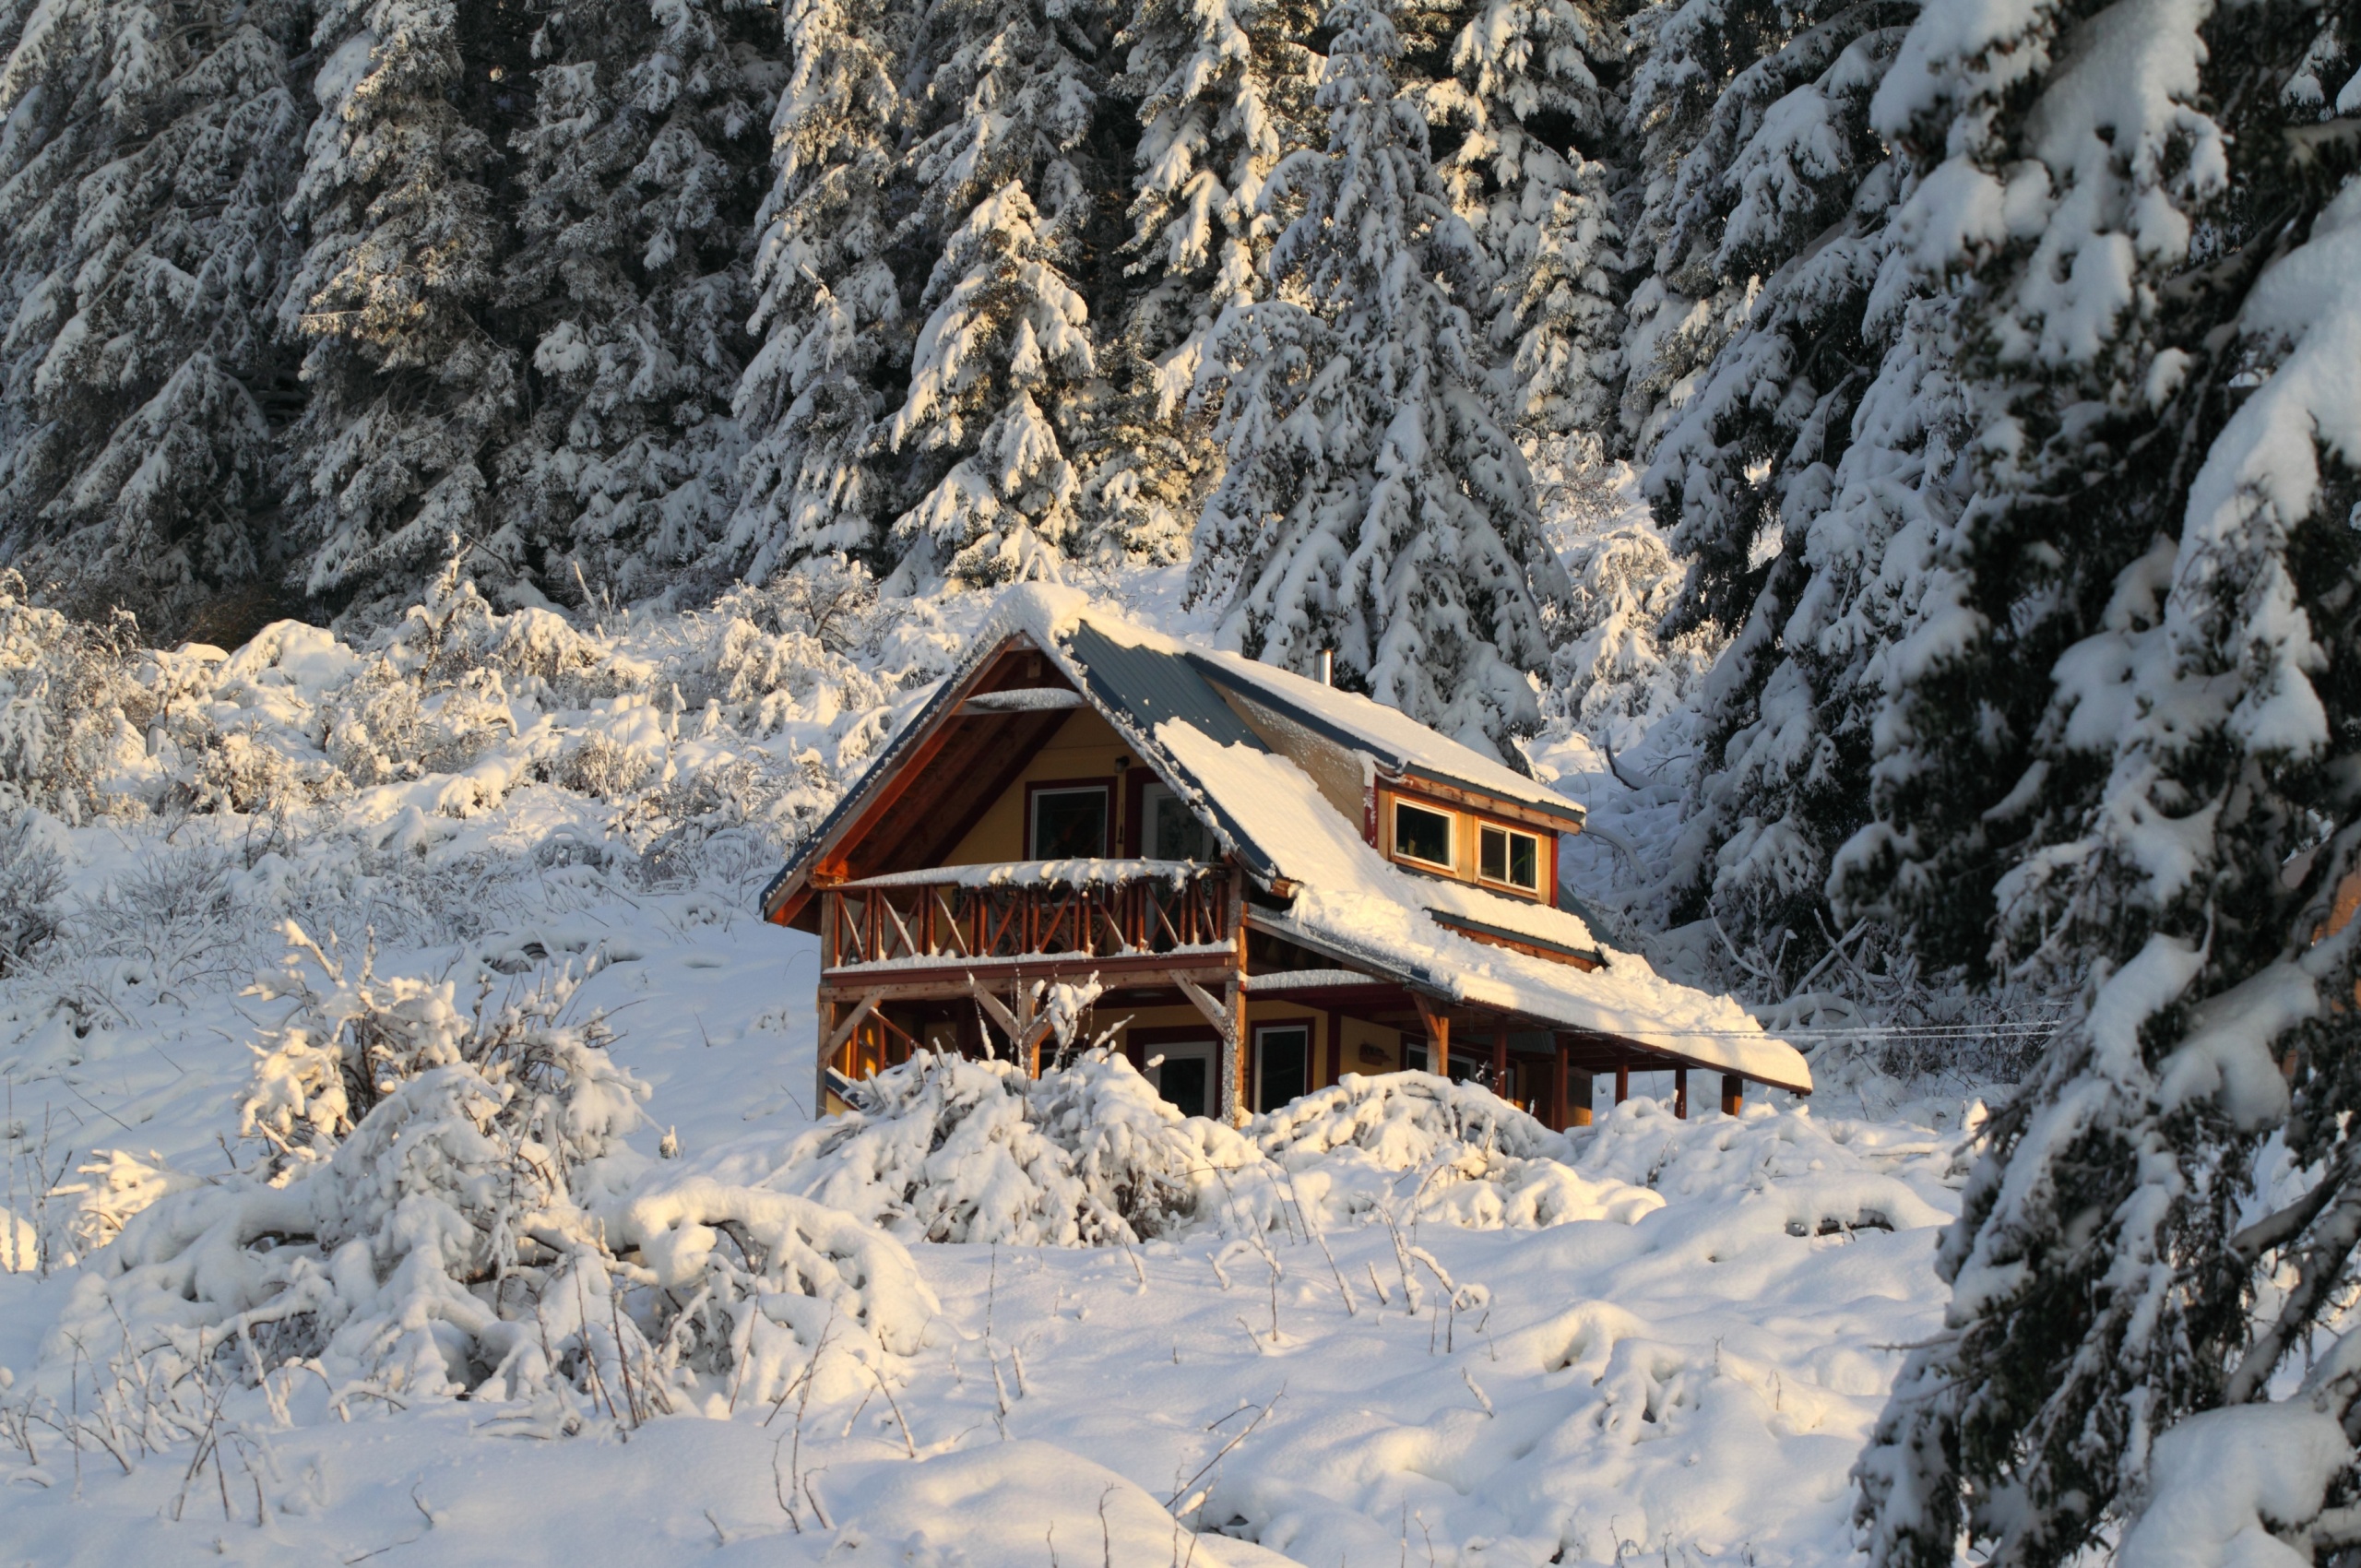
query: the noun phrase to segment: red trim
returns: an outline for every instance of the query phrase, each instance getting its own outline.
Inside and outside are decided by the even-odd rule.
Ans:
[[[1259,1101],[1262,1097],[1260,1079],[1261,1053],[1264,1037],[1273,1031],[1299,1029],[1306,1034],[1304,1063],[1307,1093],[1319,1087],[1315,1080],[1320,1042],[1319,1018],[1316,1011],[1312,1016],[1258,1024],[1252,1026],[1252,1048],[1246,1066],[1244,1087],[1251,1100]]]
[[[1043,859],[1038,852],[1032,839],[1035,798],[1038,793],[1095,789],[1104,791],[1109,816],[1097,858],[1107,858],[1111,853],[1106,841],[1114,826],[1111,819],[1115,800],[1116,778],[1109,777],[1027,781],[1026,788],[1024,815],[1021,826],[1025,860]]]
[[[1123,772],[1123,798],[1122,854],[1129,858],[1144,858],[1144,832],[1145,793],[1149,783],[1159,782],[1152,769],[1135,760],[1133,766]]]

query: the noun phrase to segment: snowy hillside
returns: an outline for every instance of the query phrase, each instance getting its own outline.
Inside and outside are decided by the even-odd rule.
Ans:
[[[1614,1562],[1629,1555],[1821,1562],[1848,1550],[1852,1465],[1907,1344],[1939,1318],[1933,1238],[1957,1205],[1948,1126],[1866,1122],[1790,1102],[1682,1124],[1644,1093],[1593,1132],[1556,1135],[1480,1090],[1416,1075],[1347,1082],[1238,1132],[1175,1113],[1118,1057],[1031,1088],[983,1064],[897,1070],[864,1117],[812,1124],[813,944],[753,918],[753,896],[788,844],[958,652],[984,595],[879,606],[857,579],[819,574],[689,615],[575,628],[545,612],[495,613],[458,586],[371,643],[282,625],[231,656],[114,647],[18,600],[4,605],[20,808],[0,849],[14,919],[5,998],[9,1170],[0,1279],[0,1533],[30,1562],[353,1560],[406,1550],[456,1562],[727,1558],[951,1563],[1362,1562]],[[1112,585],[1174,623],[1155,574]],[[1565,779],[1605,803],[1611,775]],[[1548,755],[1589,754],[1572,729]]]

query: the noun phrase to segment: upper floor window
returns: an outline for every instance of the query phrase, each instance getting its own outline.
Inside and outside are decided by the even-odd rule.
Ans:
[[[1204,826],[1188,802],[1158,780],[1145,784],[1140,795],[1142,852],[1148,858],[1173,861],[1210,861],[1219,858],[1218,847],[1211,831]]]
[[[1538,890],[1540,854],[1537,836],[1485,824],[1479,828],[1478,872],[1482,880],[1499,883],[1530,892]]]
[[[1452,815],[1397,801],[1394,812],[1394,851],[1399,857],[1431,864],[1447,870],[1453,867]]]
[[[1042,860],[1100,858],[1108,854],[1109,789],[1102,785],[1036,788],[1029,792],[1028,859]]]

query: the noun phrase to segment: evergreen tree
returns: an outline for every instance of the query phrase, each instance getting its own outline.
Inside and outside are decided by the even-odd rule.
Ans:
[[[1090,452],[1083,502],[1098,535],[1133,552],[1169,560],[1186,552],[1188,532],[1221,468],[1204,404],[1192,394],[1213,326],[1226,310],[1258,298],[1270,246],[1284,221],[1261,200],[1280,159],[1310,144],[1314,128],[1311,94],[1320,62],[1308,46],[1316,13],[1301,0],[1142,0],[1117,42],[1126,64],[1109,93],[1134,102],[1140,130],[1122,278],[1100,360],[1115,393]]]
[[[761,212],[753,281],[758,295],[751,327],[762,342],[746,369],[733,406],[750,445],[742,471],[741,500],[717,560],[747,581],[765,581],[776,569],[814,551],[871,552],[880,548],[887,496],[870,466],[884,403],[880,391],[907,355],[890,193],[894,192],[907,107],[896,85],[911,42],[913,9],[884,0],[791,0],[783,8],[790,74],[773,119],[775,181]]]
[[[1119,207],[1125,144],[1102,135],[1104,65],[1114,30],[1105,13],[1038,0],[953,0],[932,10],[919,49],[927,79],[901,192],[896,243],[934,259],[914,305],[922,314],[899,407],[886,422],[878,464],[897,513],[890,529],[904,582],[1008,580],[1054,570],[1062,555],[1092,548],[1079,534],[1077,447],[1102,391],[1079,274]]]
[[[1959,469],[1943,430],[1959,388],[1951,372],[1951,310],[1893,256],[1892,214],[1916,188],[1909,160],[1891,156],[1870,118],[1871,101],[1900,44],[1910,8],[1872,3],[1808,14],[1770,55],[1734,74],[1670,180],[1656,190],[1676,288],[1754,299],[1744,319],[1701,371],[1686,401],[1651,415],[1664,431],[1642,485],[1691,571],[1674,628],[1728,627],[1733,640],[1703,689],[1705,757],[1675,869],[1691,909],[1710,909],[1738,938],[1808,965],[1825,939],[1826,876],[1834,853],[1867,819],[1869,751],[1881,695],[1876,658],[1892,639],[1900,606],[1885,567],[1894,540],[1914,538],[1951,504]],[[1659,60],[1649,87],[1668,124],[1679,97]]]
[[[1946,1335],[1912,1356],[1860,1470],[1863,1520],[1879,1563],[1951,1564],[1964,1535],[1999,1565],[2063,1563],[2107,1545],[2133,1564],[2191,1550],[2139,1526],[2147,1500],[2217,1490],[2221,1537],[2277,1535],[2305,1558],[2361,1545],[2349,1515],[2361,1476],[2346,1439],[2361,1392],[2345,1318],[2361,1231],[2360,923],[2333,907],[2361,865],[2361,408],[2349,374],[2361,347],[2361,191],[2345,116],[2361,108],[2355,12],[2288,3],[2215,11],[2124,4],[2035,13],[2027,31],[1928,39],[1899,111],[1967,121],[1928,184],[1958,197],[1922,233],[1994,257],[1975,347],[2000,369],[1984,443],[1989,493],[1935,558],[1966,586],[1935,585],[1928,602],[1955,605],[1950,657],[1975,665],[1993,632],[1973,613],[1986,584],[2034,592],[1997,552],[2070,551],[2082,528],[2114,531],[2106,600],[2054,661],[2028,764],[1999,814],[2032,822],[1997,887],[2000,957],[2019,975],[2080,989],[2081,1005],[2030,1083],[1994,1120],[1939,1265],[1954,1289]],[[1940,718],[1962,735],[1951,666],[1926,659],[1897,685],[1904,755],[1927,756]],[[2263,1453],[2279,1467],[2268,1502],[2231,1479],[2230,1455]]]
[[[270,316],[293,257],[279,211],[291,184],[301,125],[289,71],[307,21],[295,3],[159,5],[149,0],[73,0],[39,8],[0,67],[0,230],[8,235],[0,303],[0,552],[89,614],[116,603],[136,609],[152,632],[177,632],[205,600],[255,582],[274,563],[271,424],[292,360],[274,340]]]
[[[391,610],[426,580],[454,535],[469,548],[469,572],[497,590],[534,597],[533,544],[494,504],[487,464],[517,416],[520,354],[489,316],[509,237],[493,152],[529,113],[528,15],[520,0],[327,0],[316,30],[319,112],[305,140],[306,161],[289,208],[309,243],[280,310],[283,329],[309,342],[303,371],[310,399],[290,439],[289,522],[306,564],[305,587],[362,619]]]
[[[530,416],[495,468],[506,531],[528,540],[555,591],[587,589],[628,601],[656,591],[718,539],[729,513],[742,445],[730,406],[744,364],[748,239],[767,172],[761,130],[779,81],[755,47],[756,10],[704,0],[573,0],[544,17],[532,53],[552,62],[537,71],[534,122],[516,136],[519,244],[506,265],[500,298],[503,335],[529,349]]]
[[[1594,457],[1606,447],[1621,370],[1619,276],[1624,268],[1613,173],[1600,157],[1610,136],[1611,107],[1600,75],[1619,74],[1624,63],[1621,31],[1610,18],[1572,0],[1488,0],[1472,7],[1449,45],[1448,73],[1417,91],[1437,144],[1436,172],[1453,209],[1475,232],[1499,269],[1490,303],[1490,331],[1509,410],[1527,440],[1557,442],[1572,435]]]
[[[1852,194],[1880,155],[1866,108],[1895,45],[1891,30],[1908,25],[1916,0],[1814,0],[1789,6],[1772,0],[1676,0],[1634,18],[1638,54],[1621,130],[1631,148],[1637,209],[1629,220],[1639,276],[1628,303],[1621,435],[1645,456],[1746,317],[1755,280],[1769,279],[1853,206]]]
[[[1430,161],[1425,119],[1392,77],[1401,48],[1382,0],[1336,0],[1326,18],[1335,37],[1317,101],[1330,118],[1326,148],[1294,155],[1274,175],[1271,196],[1301,203],[1270,257],[1275,298],[1231,311],[1216,336],[1228,469],[1199,525],[1192,589],[1228,600],[1228,625],[1251,655],[1302,670],[1333,648],[1341,678],[1427,722],[1477,743],[1499,744],[1538,721],[1529,671],[1548,657],[1533,583],[1560,587],[1540,550],[1527,466],[1495,411],[1482,332],[1461,302],[1485,300],[1494,279],[1480,244],[1452,209]]]

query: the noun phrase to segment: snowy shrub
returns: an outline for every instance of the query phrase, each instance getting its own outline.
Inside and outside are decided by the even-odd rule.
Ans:
[[[1113,1244],[1163,1233],[1195,1212],[1198,1173],[1206,1168],[1194,1119],[1185,1120],[1119,1054],[1095,1049],[1037,1081],[1014,1063],[926,1052],[862,1084],[860,1106],[836,1122],[806,1134],[788,1149],[765,1184],[794,1191],[909,1240],[1074,1246]]]
[[[33,805],[75,824],[125,803],[105,788],[121,763],[143,751],[140,734],[154,709],[148,692],[133,676],[139,646],[136,623],[123,612],[99,623],[79,622],[30,602],[22,576],[0,571],[0,801]]]
[[[1287,1173],[1295,1203],[1316,1212],[1323,1223],[1353,1223],[1374,1218],[1417,1218],[1479,1228],[1541,1228],[1584,1218],[1631,1223],[1663,1204],[1655,1194],[1619,1180],[1588,1179],[1569,1168],[1570,1141],[1484,1088],[1419,1071],[1367,1077],[1355,1074],[1257,1119],[1248,1131],[1261,1149]]]
[[[0,976],[18,968],[27,956],[51,942],[59,932],[62,913],[59,901],[65,886],[63,861],[48,843],[40,814],[21,807],[0,820]]]
[[[255,1166],[204,1179],[113,1150],[56,1190],[83,1272],[16,1404],[50,1420],[113,1420],[106,1401],[184,1414],[214,1408],[243,1384],[281,1413],[297,1373],[324,1379],[338,1409],[363,1394],[397,1405],[436,1396],[525,1403],[518,1414],[555,1432],[599,1417],[632,1423],[718,1396],[773,1399],[833,1344],[837,1383],[884,1354],[912,1354],[936,1306],[897,1241],[805,1198],[694,1179],[649,1187],[653,1163],[626,1146],[648,1089],[611,1059],[604,1019],[571,1016],[576,976],[549,975],[531,991],[458,1004],[452,980],[377,975],[370,960],[352,966],[290,923],[286,968],[249,994],[292,1004],[261,1039],[242,1106],[242,1133],[264,1146]],[[78,1368],[104,1368],[112,1388],[93,1412],[62,1415],[58,1393]]]

